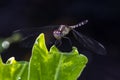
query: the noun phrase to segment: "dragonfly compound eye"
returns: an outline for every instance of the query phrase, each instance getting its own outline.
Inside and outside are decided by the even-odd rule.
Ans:
[[[61,39],[61,32],[58,30],[54,30],[53,32],[53,36],[58,40]]]

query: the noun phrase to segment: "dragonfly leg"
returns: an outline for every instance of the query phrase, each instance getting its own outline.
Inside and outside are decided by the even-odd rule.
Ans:
[[[62,37],[68,40],[70,44],[70,46],[72,46],[72,42],[69,37]]]
[[[62,44],[62,41],[60,40],[56,40],[54,44],[58,47]]]

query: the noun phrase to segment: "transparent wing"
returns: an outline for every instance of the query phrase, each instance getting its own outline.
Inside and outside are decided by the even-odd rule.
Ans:
[[[56,25],[54,26],[50,26],[42,27],[38,27],[26,28],[17,30],[13,32],[13,34],[17,34],[16,33],[21,35],[22,37],[19,43],[21,47],[28,48],[32,48],[33,44],[34,44],[35,40],[38,36],[40,33],[44,33],[45,35],[46,44],[49,46],[52,45],[55,40],[53,36],[53,33],[52,33],[54,29],[58,28],[60,26]]]
[[[79,45],[92,52],[92,53],[96,53],[101,55],[105,55],[107,53],[105,48],[102,44],[95,40],[87,37],[82,34],[81,33],[74,30],[72,30],[73,32],[73,34],[76,39],[79,43]]]

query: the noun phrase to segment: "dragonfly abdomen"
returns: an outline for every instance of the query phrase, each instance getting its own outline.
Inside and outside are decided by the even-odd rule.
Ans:
[[[88,23],[88,20],[85,20],[75,25],[69,26],[72,30],[73,29],[84,25]]]

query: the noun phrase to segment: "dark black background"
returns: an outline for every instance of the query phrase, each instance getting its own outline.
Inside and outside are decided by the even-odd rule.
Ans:
[[[120,34],[120,21],[120,4],[119,6],[120,1],[118,0],[18,0],[20,1],[14,0],[0,0],[0,37],[6,37],[10,36],[13,31],[20,28],[38,26],[42,27],[41,26],[61,24],[67,24],[69,25],[76,24],[81,21],[87,19],[89,20],[89,23],[81,28],[75,30],[81,31],[82,33],[95,39],[102,43],[106,48],[107,52],[108,52],[107,55],[101,56],[103,55],[92,54],[92,56],[90,55],[86,55],[88,56],[90,60],[87,66],[79,80],[119,80],[120,78]],[[8,53],[2,57],[18,56],[20,57],[17,57],[18,61],[22,57],[24,57],[19,53],[22,53],[22,51],[17,52],[17,48],[16,50],[16,54]]]

